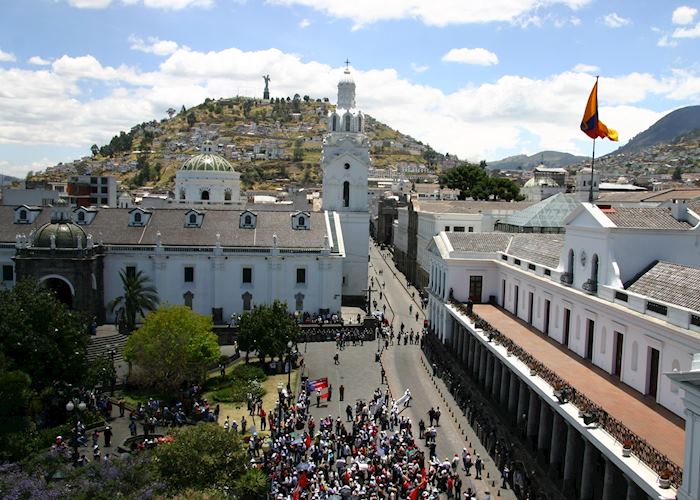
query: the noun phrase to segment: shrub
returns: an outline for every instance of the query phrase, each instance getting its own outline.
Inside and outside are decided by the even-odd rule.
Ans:
[[[258,365],[250,364],[240,364],[231,369],[231,375],[236,379],[247,381],[254,380],[261,382],[265,381],[267,377],[262,367]]]
[[[232,385],[224,387],[214,392],[212,396],[215,402],[224,403],[237,403],[247,401],[247,396],[250,392],[254,397],[263,397],[266,391],[262,387],[258,381],[236,381]]]

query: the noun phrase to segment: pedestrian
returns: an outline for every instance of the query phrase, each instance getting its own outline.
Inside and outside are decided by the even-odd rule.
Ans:
[[[341,384],[341,386],[339,388],[339,399],[340,401],[344,401],[344,393],[345,389],[343,384]]]
[[[228,432],[230,428],[230,425],[229,416],[227,415],[223,425],[223,428],[225,432]]]
[[[483,466],[483,463],[481,459],[479,454],[477,453],[475,462],[474,466],[475,466],[476,475],[476,479],[481,479],[481,474]]]
[[[439,421],[441,414],[439,407],[438,406],[434,413],[435,419],[435,426],[439,426]]]
[[[431,427],[434,425],[435,413],[434,409],[431,407],[428,412],[429,422],[429,423]]]
[[[501,472],[502,484],[501,488],[503,489],[507,489],[508,487],[507,483],[509,478],[509,469],[507,465],[508,464],[505,464]]]
[[[382,366],[381,371],[381,382],[382,384],[385,383],[385,379],[386,373],[384,368]]]
[[[332,398],[332,384],[329,384],[328,389],[328,396],[327,401],[330,402],[331,402]]]
[[[97,446],[98,445],[99,437],[100,433],[96,430],[94,430],[92,436],[92,443],[93,447]]]
[[[260,430],[264,431],[266,428],[266,412],[261,407],[259,412],[260,422]]]
[[[346,417],[348,422],[352,421],[353,419],[352,417],[353,413],[352,406],[348,404],[346,407]]]
[[[238,431],[238,422],[234,419],[231,424],[231,430],[235,433],[239,432]]]
[[[247,421],[244,415],[241,420],[241,435],[244,435],[246,431],[247,425]]]
[[[123,399],[119,399],[118,401],[118,405],[120,417],[124,417],[125,409],[125,404]]]
[[[340,353],[336,352],[333,359],[334,359],[334,363],[335,365],[339,365],[339,354]]]
[[[100,462],[100,452],[99,447],[97,444],[93,446],[93,461],[98,462]]]
[[[132,436],[136,436],[137,434],[137,426],[135,420],[130,420],[129,427],[131,437]]]
[[[461,477],[458,475],[456,475],[454,483],[455,497],[458,500],[461,496],[461,492],[463,483]]]
[[[316,398],[317,408],[319,408],[320,407],[321,393],[319,389],[317,389],[316,394]]]
[[[106,426],[104,432],[104,437],[105,447],[111,447],[111,440],[113,433],[110,426]]]
[[[225,365],[222,363],[219,364],[220,376],[223,377],[225,376]]]
[[[423,420],[421,418],[419,421],[419,439],[422,439],[424,436],[425,428],[425,424]]]

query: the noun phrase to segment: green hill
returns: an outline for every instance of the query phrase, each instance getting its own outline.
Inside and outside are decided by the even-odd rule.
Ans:
[[[587,159],[587,157],[573,155],[568,153],[555,151],[542,151],[529,156],[522,154],[505,158],[501,160],[488,162],[488,169],[512,170],[519,169],[526,170],[530,170],[542,163],[548,167],[565,167],[582,161]]]

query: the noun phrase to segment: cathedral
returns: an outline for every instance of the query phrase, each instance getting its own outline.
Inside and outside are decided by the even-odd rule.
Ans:
[[[328,114],[328,132],[324,138],[321,165],[323,172],[323,207],[321,212],[280,210],[247,206],[241,201],[240,177],[228,161],[214,153],[206,142],[201,153],[187,160],[176,174],[174,208],[121,208],[0,206],[0,262],[3,288],[31,275],[55,291],[61,300],[101,322],[115,322],[116,314],[107,305],[123,293],[120,271],[130,276],[142,271],[157,289],[161,303],[184,304],[220,323],[259,304],[286,301],[289,311],[327,314],[339,312],[342,304],[363,305],[367,286],[369,222],[367,184],[370,161],[368,139],[363,133],[363,114],[355,106],[355,85],[347,68],[338,86],[338,108]]]

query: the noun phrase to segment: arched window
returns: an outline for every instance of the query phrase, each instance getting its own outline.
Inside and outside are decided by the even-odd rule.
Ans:
[[[22,209],[19,213],[19,218],[22,220],[26,220],[27,218],[27,214],[26,210]]]
[[[350,185],[348,181],[343,182],[343,207],[349,207],[350,201]]]
[[[251,225],[252,223],[252,219],[250,215],[246,215],[244,219],[245,226],[246,225]]]
[[[301,216],[298,219],[298,225],[301,226],[305,226],[305,217]]]
[[[348,132],[351,130],[351,118],[349,114],[346,114],[344,117],[344,130]]]
[[[632,342],[631,357],[631,370],[636,372],[637,371],[638,361],[638,353],[639,349],[637,341]]]
[[[196,214],[190,214],[189,219],[189,223],[192,224],[196,224],[197,220],[196,219]]]
[[[594,254],[592,259],[591,272],[591,278],[589,279],[595,283],[599,282],[598,281],[598,277],[599,259],[597,254]]]
[[[205,190],[201,192],[201,200],[203,201],[207,201],[211,198],[210,197],[209,191]]]
[[[334,114],[332,116],[332,131],[336,131],[337,129],[337,116],[338,115]]]
[[[142,215],[140,212],[136,212],[134,215],[134,222],[139,223],[142,221]]]
[[[224,197],[225,201],[230,201],[232,196],[231,190],[227,189],[226,191],[225,189]]]
[[[78,212],[78,221],[80,222],[84,222],[85,220],[85,213],[81,211],[82,212]]]

